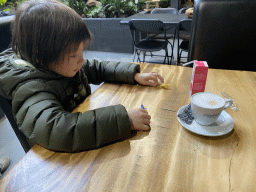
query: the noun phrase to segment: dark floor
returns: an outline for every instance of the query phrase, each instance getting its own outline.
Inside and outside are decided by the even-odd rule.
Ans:
[[[103,60],[111,61],[115,61],[132,62],[134,57],[133,54],[123,53],[117,53],[105,52],[89,51],[85,51],[84,58],[89,59],[95,59],[100,61]],[[154,57],[146,56],[145,61],[146,62],[150,63],[163,64],[164,58],[165,57]],[[177,46],[175,42],[175,46],[173,51],[174,53],[174,58],[171,63],[173,65],[177,65]],[[159,55],[164,55],[165,53],[165,51],[163,50],[161,51],[155,52],[152,54]],[[170,56],[171,51],[171,47],[172,46],[168,45],[168,52]],[[186,57],[188,53],[184,52],[182,53],[182,57]],[[141,60],[143,59],[142,55],[140,56]],[[137,60],[137,56],[135,59],[135,63]],[[184,59],[181,61],[185,61]],[[172,41],[171,42],[172,44]],[[167,65],[167,62],[166,63]]]

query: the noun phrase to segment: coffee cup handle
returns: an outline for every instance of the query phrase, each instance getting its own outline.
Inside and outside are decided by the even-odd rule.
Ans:
[[[230,107],[233,103],[234,102],[230,99],[225,99],[225,104],[224,109],[226,109]]]

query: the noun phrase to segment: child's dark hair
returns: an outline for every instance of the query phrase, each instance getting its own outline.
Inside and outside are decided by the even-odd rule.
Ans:
[[[64,4],[56,0],[32,0],[23,2],[17,9],[15,19],[12,25],[12,48],[15,53],[20,55],[21,58],[29,62],[37,68],[48,69],[48,65],[60,59],[64,59],[64,55],[71,51],[76,52],[81,42],[90,43],[92,38],[92,37],[85,23],[79,15],[75,11]]]

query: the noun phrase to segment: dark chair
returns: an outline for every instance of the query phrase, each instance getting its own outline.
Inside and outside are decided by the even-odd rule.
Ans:
[[[11,40],[11,29],[10,31],[11,23],[12,19],[13,21],[14,16],[6,16],[4,17],[0,17],[0,52],[4,51],[6,49],[10,46]]]
[[[169,65],[169,60],[168,51],[167,47],[168,43],[166,36],[166,32],[165,25],[162,21],[155,19],[133,19],[129,21],[129,25],[133,41],[134,47],[134,57],[133,62],[138,53],[138,57],[137,61],[141,62],[139,56],[142,50],[143,54],[143,62],[145,62],[145,60],[146,52],[151,52],[151,56],[162,56],[160,55],[153,55],[152,52],[160,51],[161,50],[165,50],[164,63],[165,63],[166,58],[168,62]],[[159,33],[163,33],[165,35],[165,39],[163,41],[154,39],[154,36],[150,37],[146,37],[145,39],[141,39],[141,33],[155,33],[157,36]]]
[[[171,60],[172,62],[173,55],[175,54],[173,54],[175,38],[175,35],[174,35],[177,32],[174,32],[174,33],[170,31],[174,26],[172,26],[166,29],[166,36],[168,40],[169,41],[168,42],[171,46],[172,53],[171,54]],[[178,13],[177,9],[173,8],[156,8],[151,11],[151,14],[176,14]],[[157,39],[165,39],[164,34],[160,34],[156,36],[154,34],[148,34],[149,38],[151,36],[155,36],[154,38]],[[172,44],[169,40],[169,39],[173,39],[173,40]]]
[[[156,8],[152,10],[151,13],[152,14],[177,14],[178,13],[177,9],[173,8]]]
[[[13,116],[12,110],[11,101],[0,95],[0,106],[2,110],[6,116],[13,129],[23,148],[26,153],[30,150],[31,147],[30,146],[27,141],[25,136],[19,129]],[[10,29],[12,20],[13,20],[14,16],[9,16],[7,17],[1,17],[0,20],[0,52],[4,51],[5,50],[10,46],[11,40],[11,33]]]
[[[12,127],[23,148],[26,153],[31,149],[31,148],[25,136],[19,129],[17,125],[15,120],[14,119],[12,111],[11,101],[0,95],[0,106],[4,112]]]
[[[256,67],[254,63],[256,50],[256,16],[255,12],[256,8],[256,1],[250,0],[231,0],[227,1],[215,0],[194,0],[194,6],[192,28],[189,50],[188,61],[197,60],[207,61],[210,68],[223,69],[256,71]]]
[[[184,62],[181,62],[181,58],[188,58],[186,57],[181,57],[181,55],[183,51],[188,52],[189,44],[190,34],[191,30],[192,20],[190,19],[184,19],[180,21],[177,27],[177,43],[178,41],[177,46],[177,65],[181,65],[179,64]],[[182,39],[182,41],[180,44],[180,39]],[[186,61],[187,63],[187,60]]]
[[[185,13],[188,8],[182,8],[177,12],[180,14],[185,14]]]

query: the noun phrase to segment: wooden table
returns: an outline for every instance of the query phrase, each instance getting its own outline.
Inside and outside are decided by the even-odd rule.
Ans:
[[[256,109],[256,72],[234,71],[209,69],[206,91],[220,95],[223,91],[230,95],[241,110],[237,111],[230,108],[226,110],[233,118],[235,123],[234,130],[225,136],[217,137],[208,137],[197,135],[186,130],[177,120],[177,110],[190,102],[189,91],[192,68],[177,66],[141,64],[141,71],[146,72],[155,71],[160,73],[165,78],[165,82],[171,84],[170,89],[165,89],[136,85],[104,84],[81,104],[76,110],[82,112],[92,109],[122,103],[128,110],[139,107],[143,102],[152,118],[150,132],[139,132],[133,138],[95,150],[76,153],[63,153],[53,152],[36,145],[19,162],[0,182],[0,191],[24,191],[28,192],[51,191],[93,191],[97,192],[108,191],[124,192],[128,191],[135,192],[163,192],[176,192],[201,191],[206,192],[255,191],[256,187],[256,121],[255,117]]]

